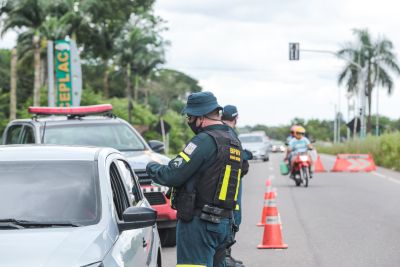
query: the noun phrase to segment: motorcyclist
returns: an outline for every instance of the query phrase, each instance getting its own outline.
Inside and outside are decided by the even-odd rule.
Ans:
[[[293,169],[294,161],[292,160],[294,156],[300,153],[307,153],[310,148],[310,150],[314,149],[309,140],[304,136],[306,131],[305,131],[304,127],[300,126],[296,126],[294,129],[294,138],[291,139],[288,145],[288,148],[286,154],[285,160],[289,160],[290,169],[291,171]],[[313,166],[312,158],[310,155],[310,165]],[[312,171],[310,167],[310,178],[312,178]],[[291,172],[291,178],[293,175],[292,171]]]

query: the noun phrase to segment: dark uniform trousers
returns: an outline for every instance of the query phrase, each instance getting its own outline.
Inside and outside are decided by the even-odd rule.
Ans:
[[[225,267],[225,260],[224,256],[219,262],[214,262],[214,255],[220,250],[225,251],[225,246],[231,232],[231,219],[221,219],[221,223],[217,224],[201,220],[198,216],[194,216],[192,222],[184,222],[179,219],[177,226],[177,235],[179,238],[179,242],[177,242],[177,267],[198,267],[202,266],[207,267]]]

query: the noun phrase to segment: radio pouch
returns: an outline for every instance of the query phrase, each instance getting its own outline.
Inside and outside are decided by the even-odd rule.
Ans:
[[[177,213],[177,218],[182,220],[186,222],[188,222],[192,221],[194,214],[196,195],[195,193],[180,192],[177,197],[176,205]]]

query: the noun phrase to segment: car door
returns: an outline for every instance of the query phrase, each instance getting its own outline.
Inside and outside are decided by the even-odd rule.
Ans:
[[[131,205],[134,206],[151,207],[144,200],[143,194],[136,177],[130,167],[129,163],[123,160],[117,160],[118,167],[122,175],[122,177],[125,182],[126,188],[128,192],[128,195]],[[146,256],[146,266],[154,266],[157,253],[156,255],[156,249],[154,244],[155,242],[155,231],[157,231],[155,224],[154,226],[150,227],[143,228],[144,240],[143,247],[144,245]]]
[[[119,236],[112,249],[112,254],[115,261],[119,263],[120,266],[130,267],[131,266],[146,266],[147,257],[146,256],[146,245],[144,229],[135,229],[131,230],[120,231]],[[128,207],[132,205],[127,192],[125,183],[122,172],[118,167],[118,160],[114,159],[110,166],[109,172],[113,198],[115,217],[118,223],[123,221],[122,214]]]

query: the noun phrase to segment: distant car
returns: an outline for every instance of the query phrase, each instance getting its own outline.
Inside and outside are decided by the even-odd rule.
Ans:
[[[243,148],[249,150],[253,155],[253,159],[258,160],[269,161],[270,142],[269,141],[267,136],[262,132],[263,133],[258,132],[254,132],[252,133],[240,134],[239,137],[240,140]]]
[[[151,161],[156,161],[162,164],[168,164],[169,158],[157,152],[163,152],[164,146],[161,141],[153,140],[147,143],[137,131],[127,122],[111,113],[112,105],[105,105],[87,106],[67,108],[37,107],[30,108],[29,112],[34,116],[30,119],[24,119],[14,120],[9,123],[3,134],[3,144],[41,144],[74,145],[109,147],[119,150],[127,159],[138,178],[145,196],[154,209],[158,212],[157,225],[160,232],[161,241],[163,246],[176,246],[176,211],[171,208],[169,199],[165,197],[168,187],[153,185],[145,170],[147,163]]]
[[[24,145],[25,146],[1,146],[0,155],[0,265],[10,267],[43,266],[72,267],[104,267],[142,266],[161,267],[161,247],[156,224],[156,213],[143,195],[138,182],[124,156],[116,150],[109,148]]]
[[[285,152],[285,146],[283,142],[279,141],[272,141],[271,148],[271,152]]]

